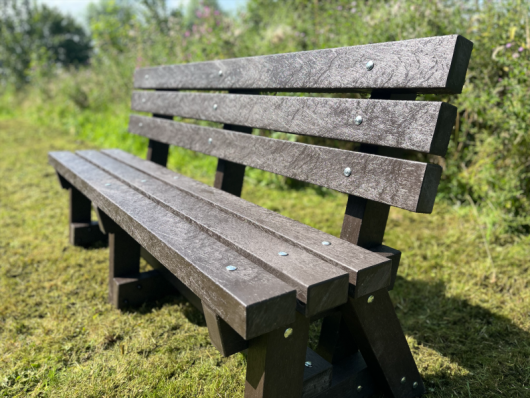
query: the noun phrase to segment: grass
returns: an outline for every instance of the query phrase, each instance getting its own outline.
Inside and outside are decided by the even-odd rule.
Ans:
[[[202,316],[181,298],[170,297],[127,312],[115,311],[107,302],[107,248],[85,250],[67,244],[67,194],[60,190],[52,168],[46,164],[46,153],[51,150],[72,150],[93,147],[68,130],[54,129],[4,115],[0,123],[0,255],[0,397],[237,397],[243,394],[245,359],[241,353],[225,359],[211,346]],[[385,243],[404,252],[399,278],[391,295],[408,340],[427,386],[429,397],[530,397],[530,301],[529,276],[530,238],[516,238],[511,245],[499,246],[487,241],[483,227],[471,212],[438,203],[433,215],[419,215],[392,209]],[[252,170],[242,195],[247,199],[334,234],[339,233],[345,201],[344,195],[311,190],[277,190],[258,185],[259,172]],[[205,181],[212,182],[214,162],[206,157],[192,157],[185,151],[172,149],[171,166]]]

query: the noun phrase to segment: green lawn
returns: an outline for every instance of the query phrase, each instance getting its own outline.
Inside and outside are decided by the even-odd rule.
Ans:
[[[59,188],[53,169],[47,165],[47,152],[51,150],[71,150],[92,147],[66,131],[56,131],[20,120],[0,120],[0,255],[0,397],[239,397],[243,394],[245,359],[241,353],[225,359],[211,346],[202,316],[181,298],[172,297],[123,313],[111,308],[107,301],[107,248],[85,250],[67,245],[67,194]],[[385,244],[404,251],[399,278],[391,295],[431,397],[530,397],[530,300],[529,276],[530,238],[519,238],[511,245],[499,246],[487,241],[483,229],[471,212],[438,203],[434,215],[419,215],[392,209]],[[243,191],[245,198],[335,234],[339,233],[346,198],[342,195],[303,190],[274,190],[259,186],[252,178]],[[203,175],[189,164],[184,172]],[[316,324],[311,339],[315,343]]]

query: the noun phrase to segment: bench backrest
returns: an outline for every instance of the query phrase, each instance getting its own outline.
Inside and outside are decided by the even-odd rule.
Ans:
[[[358,46],[138,69],[134,76],[134,88],[152,91],[134,91],[132,99],[132,110],[152,113],[154,117],[130,116],[129,131],[150,138],[148,158],[160,164],[166,164],[168,145],[175,145],[219,158],[215,186],[240,196],[245,165],[336,190],[350,195],[342,234],[343,238],[366,247],[381,244],[390,205],[415,212],[428,213],[432,211],[442,169],[437,165],[397,158],[388,149],[409,150],[445,156],[456,115],[456,108],[448,103],[429,101],[413,101],[418,93],[439,93],[456,94],[461,92],[473,44],[460,35],[446,36]],[[257,128],[361,143],[360,151],[349,151],[251,135],[252,128]],[[371,99],[321,98],[256,95],[262,92],[372,92]],[[174,116],[224,123],[223,129],[207,127],[173,121]],[[228,94],[186,92],[181,90],[228,91]],[[371,220],[382,219],[369,225],[360,226],[369,212]]]

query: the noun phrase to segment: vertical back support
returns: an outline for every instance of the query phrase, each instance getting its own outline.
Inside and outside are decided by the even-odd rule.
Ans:
[[[150,139],[148,145],[148,149],[146,159],[163,166],[166,166],[168,157],[169,149],[169,145],[152,139]],[[170,116],[155,114],[153,114],[153,117],[172,120],[173,118]]]

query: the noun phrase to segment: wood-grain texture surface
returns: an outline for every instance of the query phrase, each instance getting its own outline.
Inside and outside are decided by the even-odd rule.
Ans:
[[[217,240],[249,259],[297,290],[297,298],[305,304],[306,316],[312,316],[345,303],[347,299],[349,274],[345,272],[306,251],[278,238],[255,226],[229,214],[202,200],[196,198],[142,172],[120,162],[97,151],[79,151],[78,155],[152,200],[165,209],[186,220]],[[288,256],[280,256],[278,252],[287,252]]]
[[[472,43],[460,35],[444,36],[374,44],[273,55],[144,68],[136,70],[134,76],[134,87],[146,89],[208,89],[215,90],[248,89],[267,91],[320,91],[324,92],[369,91],[373,89],[409,89],[414,92],[437,93],[461,93],[472,48]],[[368,70],[365,65],[370,61],[374,63],[373,69]]]
[[[271,235],[308,252],[321,259],[349,273],[350,277],[350,282],[356,286],[356,296],[364,295],[388,286],[390,280],[391,264],[389,260],[379,255],[326,233],[234,196],[184,176],[120,150],[114,149],[101,151],[105,154],[172,186],[214,206],[219,209],[259,228]],[[329,242],[331,245],[323,245],[322,242]]]
[[[233,251],[187,222],[167,211],[152,201],[80,157],[70,152],[50,152],[49,157],[50,164],[70,183],[78,189],[142,246],[148,248],[149,252],[206,303],[246,340],[270,331],[294,321],[296,303],[295,290],[257,265]],[[230,272],[225,268],[229,265],[237,266],[237,271]]]
[[[441,166],[375,155],[291,142],[173,121],[131,115],[129,123],[129,131],[162,142],[182,147],[213,156],[343,192],[416,212],[431,213],[441,172]],[[347,177],[343,173],[346,167],[351,169],[351,175]],[[423,185],[424,180],[430,181]]]
[[[446,103],[431,101],[402,101],[272,96],[191,93],[187,92],[162,92],[138,91],[133,93],[131,108],[136,111],[148,112],[210,121],[298,134],[322,137],[412,150],[444,156],[456,117],[456,108]],[[362,123],[358,125],[354,120],[359,116],[363,118]]]

